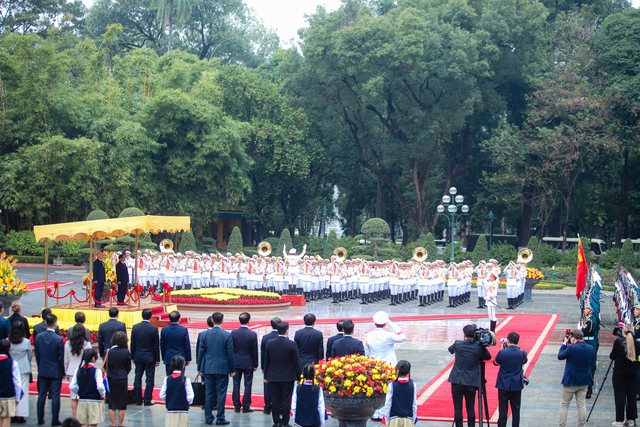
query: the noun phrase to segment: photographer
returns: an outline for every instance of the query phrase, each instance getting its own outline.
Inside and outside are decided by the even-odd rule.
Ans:
[[[506,427],[508,415],[508,408],[510,403],[512,414],[512,427],[519,427],[520,421],[520,415],[521,393],[524,386],[525,376],[524,378],[523,366],[528,361],[526,352],[518,347],[519,339],[519,334],[515,332],[510,332],[503,344],[503,349],[498,352],[493,362],[494,366],[500,366],[497,378],[496,385],[498,391],[499,410],[498,427]]]
[[[491,360],[491,355],[485,346],[475,341],[477,325],[467,325],[463,328],[464,340],[456,340],[448,349],[450,353],[455,355],[455,361],[448,380],[451,384],[452,397],[454,406],[454,417],[456,427],[463,427],[463,420],[462,405],[464,396],[469,427],[475,426],[475,411],[474,407],[475,403],[476,392],[480,386],[479,373],[479,367],[483,360]]]
[[[610,355],[610,359],[615,361],[612,378],[614,393],[616,420],[612,425],[615,426],[636,426],[635,419],[637,418],[636,387],[638,377],[637,374],[637,355],[640,354],[640,343],[634,340],[634,329],[632,325],[624,325],[623,329],[615,328],[620,337],[614,342]],[[626,409],[626,423],[625,420],[625,407]]]
[[[593,384],[593,376],[590,368],[592,359],[594,354],[594,349],[584,341],[584,336],[581,330],[574,330],[566,335],[563,343],[558,353],[558,360],[566,360],[563,377],[561,382],[563,386],[562,393],[559,423],[559,427],[565,427],[567,418],[568,408],[575,394],[578,413],[578,427],[584,427],[586,420],[586,402],[585,398],[588,386]]]

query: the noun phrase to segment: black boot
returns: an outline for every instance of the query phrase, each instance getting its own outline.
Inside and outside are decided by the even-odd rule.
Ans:
[[[495,331],[497,323],[497,321],[490,320],[490,331],[496,332]]]
[[[586,395],[585,396],[586,399],[590,399],[592,396],[592,385],[589,385],[587,391]]]
[[[391,306],[395,306],[396,304],[396,297],[395,295],[391,295],[391,302],[388,304]]]
[[[455,307],[453,300],[454,302],[454,297],[451,297],[450,295],[449,300],[449,304],[450,305],[446,306],[450,308]]]
[[[482,307],[482,302],[483,298],[482,297],[478,297],[478,306],[476,308],[480,309],[484,307]]]
[[[332,293],[333,299],[334,300],[331,302],[335,304],[339,302],[338,299],[338,293],[336,292],[334,292]]]
[[[368,294],[361,294],[361,303],[359,304],[363,304],[366,305],[367,303],[366,299],[367,295]]]
[[[515,309],[514,302],[513,303],[513,298],[508,298],[508,305],[507,309]]]

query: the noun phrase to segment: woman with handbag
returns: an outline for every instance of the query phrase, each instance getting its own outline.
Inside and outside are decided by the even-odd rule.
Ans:
[[[624,325],[621,332],[621,337],[615,340],[610,355],[610,359],[614,361],[612,380],[614,392],[615,412],[616,419],[611,426],[636,426],[635,422],[637,415],[636,391],[638,378],[637,371],[637,356],[640,355],[640,344],[634,340],[634,329],[632,325]],[[625,408],[626,410],[626,421],[625,418]]]
[[[106,352],[103,366],[103,370],[106,374],[108,381],[108,390],[107,397],[111,427],[122,427],[127,407],[128,383],[128,375],[131,370],[131,355],[128,348],[128,339],[126,333],[119,331],[113,335],[111,341],[112,347]],[[116,424],[116,411],[118,411],[118,424]]]

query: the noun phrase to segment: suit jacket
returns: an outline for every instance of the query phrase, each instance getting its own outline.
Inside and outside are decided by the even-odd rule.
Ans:
[[[323,358],[324,354],[323,337],[322,332],[319,331],[310,326],[307,326],[295,332],[294,340],[298,347],[300,360],[300,365],[304,366],[309,363],[316,363]]]
[[[131,359],[135,362],[160,362],[159,339],[158,328],[149,322],[150,321],[143,321],[133,326],[131,333],[131,342],[130,346],[131,350]]]
[[[267,334],[264,335],[261,342],[261,347],[260,366],[263,371],[264,369],[264,362],[265,358],[266,346],[270,340],[278,337],[278,333],[277,330],[273,330]]]
[[[106,278],[105,271],[104,263],[102,260],[96,259],[93,263],[93,267],[92,269],[94,282],[103,283],[105,282],[105,276]]]
[[[202,338],[204,333],[208,331],[202,331],[204,332],[200,332],[197,337],[196,348],[196,364],[198,364],[200,359],[199,349],[200,349],[201,338]]]
[[[89,329],[85,327],[84,328],[84,333],[86,341],[91,341],[91,333]],[[73,327],[72,327],[68,329],[67,334],[67,339],[70,339],[73,335],[72,330],[73,332]]]
[[[119,380],[126,380],[131,369],[131,354],[128,348],[121,348],[116,346],[109,349],[108,353],[107,368],[107,374],[108,378]]]
[[[365,355],[363,343],[359,340],[349,335],[345,335],[344,338],[335,341],[332,348],[332,353],[331,357],[340,357],[357,353],[361,355]]]
[[[33,334],[34,342],[35,344],[35,340],[38,334],[47,330],[47,327],[44,321],[42,321],[34,326],[33,330]],[[54,332],[58,335],[59,335],[59,329],[57,325]]]
[[[455,354],[455,362],[449,377],[448,381],[454,384],[458,384],[468,386],[479,387],[479,365],[482,360],[491,360],[491,355],[487,349],[471,339],[456,340],[448,349],[451,354]]]
[[[290,340],[285,336],[279,336],[278,338],[269,340],[266,346],[264,365],[264,378],[270,382],[293,382],[299,379],[301,372],[300,358],[298,348],[295,342]]]
[[[340,332],[335,335],[328,338],[326,348],[326,355],[325,359],[329,359],[331,357],[333,344],[338,340],[343,338],[344,336],[344,332]]]
[[[53,331],[48,330],[39,334],[36,338],[34,344],[37,365],[38,367],[38,375],[47,378],[60,379],[65,375],[64,366],[64,346],[62,338]]]
[[[0,340],[7,339],[9,335],[11,327],[11,324],[9,320],[2,315],[0,313]]]
[[[594,348],[582,340],[575,344],[569,345],[563,344],[560,348],[558,355],[558,360],[566,360],[565,368],[561,384],[568,386],[585,386],[593,384],[593,376],[590,368],[591,364],[591,360],[594,354]]]
[[[117,281],[121,283],[123,285],[125,285],[129,283],[129,278],[128,269],[125,263],[119,261],[116,265],[116,273]]]
[[[230,333],[215,325],[213,328],[204,332],[201,337],[199,350],[198,371],[205,374],[226,375],[235,372],[235,364],[233,340]]]
[[[29,339],[31,335],[30,331],[29,324],[26,318],[19,314],[15,313],[10,316],[6,319],[9,321],[9,326],[12,327],[14,322],[18,321],[22,322],[25,328],[26,338]]]
[[[190,342],[187,328],[182,326],[177,323],[170,323],[169,325],[162,328],[160,336],[160,345],[162,358],[164,364],[170,364],[172,357],[176,355],[183,356],[188,363],[192,360]]]
[[[496,382],[496,388],[500,390],[511,391],[516,391],[524,389],[524,373],[522,367],[527,361],[527,353],[517,346],[511,345],[499,351],[494,360],[494,365],[500,366]]]
[[[258,356],[257,333],[244,326],[243,326],[231,332],[231,335],[233,343],[235,363],[236,369],[254,369],[258,367]]]
[[[100,324],[97,337],[98,339],[98,345],[100,357],[104,358],[105,351],[112,346],[111,341],[112,336],[117,332],[121,331],[126,333],[126,325],[115,318],[110,318],[109,320]]]

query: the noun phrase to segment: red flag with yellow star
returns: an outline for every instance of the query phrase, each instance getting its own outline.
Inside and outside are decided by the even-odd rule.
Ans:
[[[585,254],[583,248],[582,243],[580,238],[578,241],[577,263],[576,282],[576,296],[579,300],[581,294],[584,289],[586,285],[586,277],[588,270],[587,262]]]

